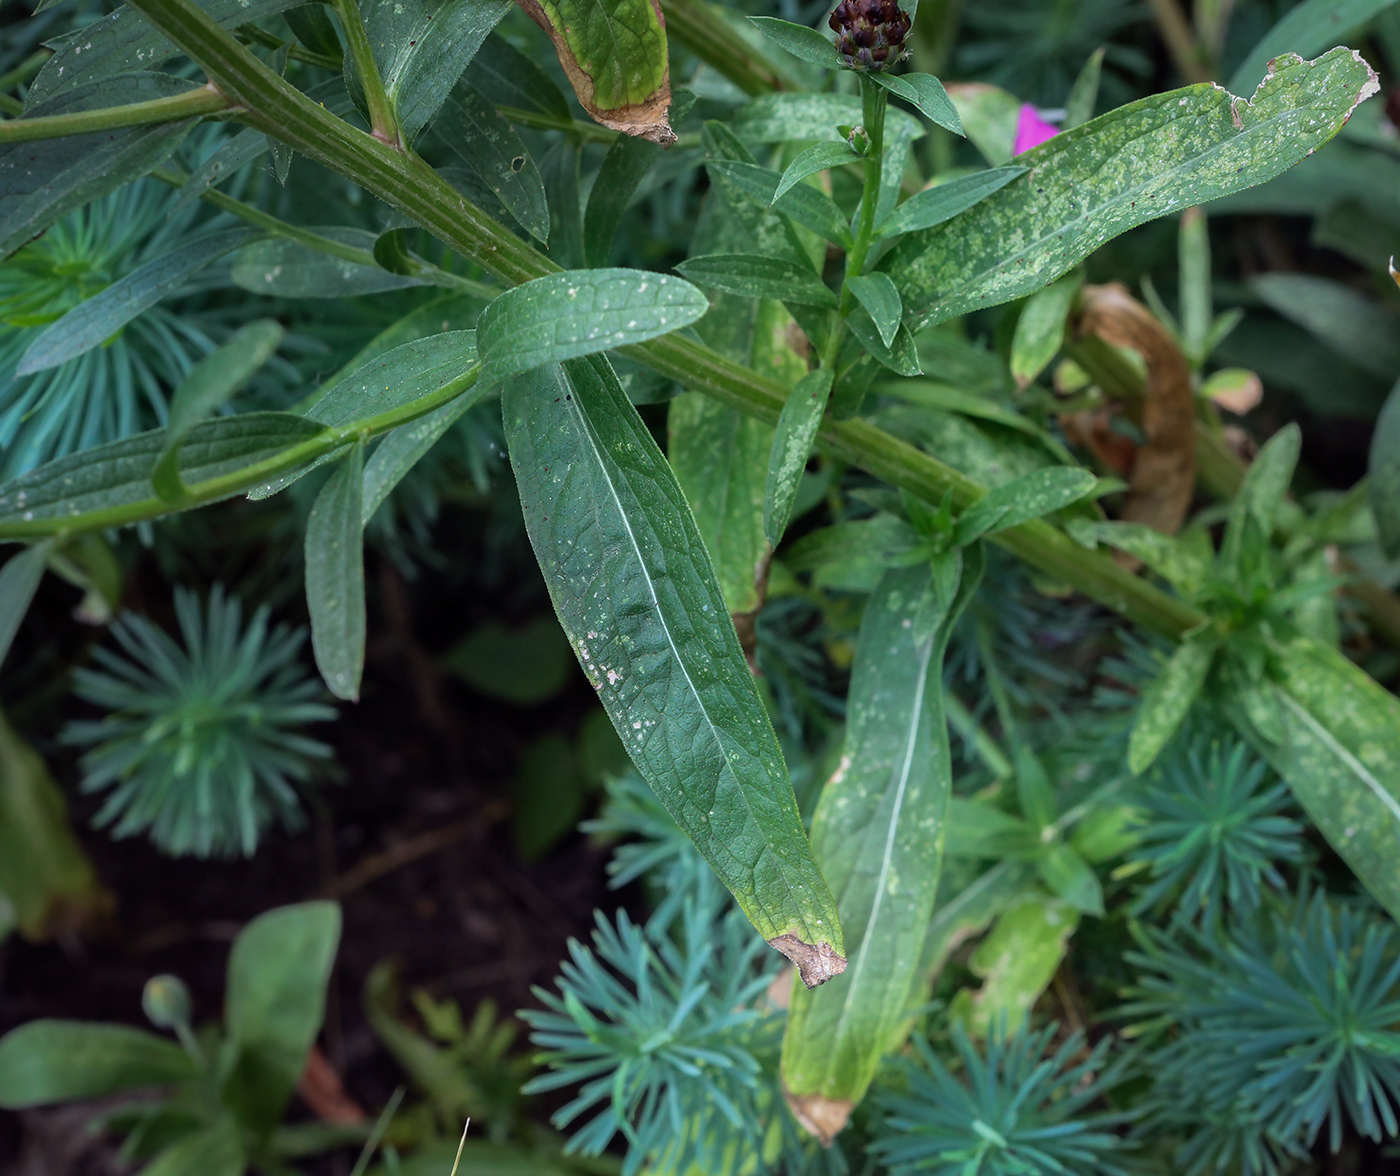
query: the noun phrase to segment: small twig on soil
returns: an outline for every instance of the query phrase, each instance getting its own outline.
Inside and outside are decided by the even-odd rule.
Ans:
[[[383,851],[372,854],[318,890],[318,898],[340,898],[414,861],[437,852],[460,840],[486,823],[492,823],[498,816],[488,808],[468,818],[410,838]]]

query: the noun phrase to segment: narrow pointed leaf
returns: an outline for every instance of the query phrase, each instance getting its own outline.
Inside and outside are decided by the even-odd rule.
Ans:
[[[676,268],[683,276],[699,285],[750,298],[765,298],[804,305],[836,307],[837,297],[810,268],[789,260],[764,255],[735,253],[702,255],[678,264]]]
[[[794,502],[811,452],[812,444],[821,423],[833,382],[832,369],[819,369],[806,375],[791,389],[777,424],[770,453],[765,488],[764,527],[769,544],[776,549],[790,520]]]
[[[1061,842],[1051,846],[1038,856],[1035,863],[1038,876],[1052,893],[1080,912],[1100,917],[1104,914],[1103,889],[1098,877],[1086,861],[1069,846]]]
[[[1203,687],[1219,646],[1219,638],[1213,630],[1191,633],[1172,654],[1157,676],[1144,692],[1129,740],[1128,767],[1135,774],[1141,774],[1153,763],[1164,746],[1176,732]]]
[[[1273,60],[1286,54],[1297,54],[1305,58],[1336,45],[1342,44],[1376,15],[1392,6],[1395,0],[1305,0],[1287,12],[1254,47],[1236,69],[1227,86],[1233,92],[1245,92],[1265,78]]]
[[[695,322],[707,312],[709,304],[702,291],[682,279],[627,269],[599,269],[551,274],[512,288],[489,304],[478,320],[477,346],[488,378],[497,379],[532,368],[656,338]]]
[[[1026,173],[1028,169],[1018,166],[1006,166],[977,172],[945,182],[917,193],[901,204],[876,227],[877,235],[883,238],[917,230],[931,228],[965,211]]]
[[[849,227],[838,206],[824,193],[802,184],[791,186],[780,199],[774,198],[782,178],[780,173],[758,165],[738,161],[709,159],[705,165],[711,173],[729,181],[736,190],[752,201],[781,213],[833,243],[849,248],[852,242]]]
[[[1056,466],[1022,475],[991,490],[971,506],[958,521],[955,532],[957,544],[966,545],[985,535],[1005,530],[1064,508],[1093,494],[1098,488],[1099,480],[1091,471],[1076,467]]]
[[[230,275],[235,284],[252,293],[285,298],[337,298],[380,293],[424,284],[417,278],[394,273],[371,263],[377,235],[366,230],[329,226],[316,229],[317,233],[339,244],[363,251],[366,261],[360,262],[318,250],[292,240],[272,239],[257,242],[243,249],[234,260]]]
[[[1143,524],[1114,521],[1100,521],[1083,528],[1084,533],[1136,557],[1183,594],[1192,594],[1203,586],[1211,569],[1214,555],[1206,532],[1195,530],[1170,537]]]
[[[559,120],[571,119],[570,103],[548,72],[497,32],[492,32],[470,64],[467,77],[473,84],[499,106],[516,107],[547,115]]]
[[[354,446],[319,492],[308,518],[305,543],[306,591],[312,631],[312,644],[317,666],[332,693],[343,699],[357,701],[363,668],[366,633],[362,531],[363,441]]]
[[[959,135],[965,134],[958,111],[940,81],[932,75],[920,73],[897,75],[885,73],[871,73],[870,77],[890,92],[911,103],[933,122]]]
[[[644,139],[619,136],[609,149],[592,186],[584,215],[583,230],[585,264],[592,268],[606,266],[610,258],[614,241],[628,206],[642,181],[661,155],[661,147]]]
[[[1027,301],[1017,321],[1013,337],[1010,361],[1011,373],[1019,390],[1028,387],[1049,365],[1063,346],[1067,320],[1081,281],[1078,274],[1070,274],[1032,295]]]
[[[1253,528],[1265,543],[1272,537],[1275,518],[1286,497],[1300,455],[1302,435],[1297,423],[1289,423],[1266,442],[1249,466],[1243,482],[1232,503],[1220,554],[1222,567],[1228,571],[1239,570],[1248,532]]]
[[[882,341],[887,348],[891,345],[901,323],[903,307],[899,292],[887,274],[880,273],[848,277],[846,283],[856,299],[871,317]]]
[[[806,840],[778,744],[758,696],[689,508],[670,468],[604,359],[597,357],[531,371],[502,385],[503,418],[527,527],[559,617],[589,678],[639,770],[766,939],[798,962],[807,984],[821,983],[845,967],[836,908]]]
[[[940,686],[944,649],[953,623],[979,578],[981,550],[954,552],[927,565],[886,572],[865,610],[849,696],[846,748],[839,771],[824,787],[813,823],[813,847],[834,890],[851,946],[851,964],[841,983],[813,993],[794,990],[783,1044],[782,1077],[789,1101],[802,1119],[827,1137],[867,1090],[883,1055],[898,1048],[909,1025],[906,1000],[914,985],[941,870],[946,809],[951,785],[950,754]]]
[[[1374,514],[1382,548],[1391,558],[1400,553],[1400,383],[1390,392],[1376,422],[1369,453],[1368,470],[1368,500]]]
[[[863,119],[862,101],[857,94],[778,92],[758,96],[747,103],[736,113],[731,123],[732,131],[743,143],[778,143],[822,140],[843,141],[845,136],[838,127],[859,125]],[[917,118],[899,109],[891,108],[887,111],[886,136],[903,135],[906,129],[915,137],[924,135],[924,127]]]
[[[1089,57],[1076,78],[1066,102],[1064,119],[1061,125],[1063,130],[1072,129],[1092,119],[1097,103],[1103,63],[1107,47],[1101,45]]]
[[[842,68],[843,63],[830,36],[812,28],[776,18],[759,16],[748,18],[751,23],[782,48],[800,59],[825,69],[836,70]]]
[[[818,143],[802,152],[784,171],[774,193],[773,201],[777,201],[794,186],[812,175],[828,169],[859,161],[859,157],[844,140],[836,143]]]
[[[12,555],[0,569],[0,666],[4,661],[20,625],[29,608],[43,575],[51,544],[40,543]]]
[[[512,216],[536,239],[547,243],[550,227],[550,216],[542,177],[536,164],[515,130],[488,99],[471,85],[463,83],[443,105],[432,127],[439,138],[473,170],[497,197]]]
[[[901,323],[891,344],[886,344],[869,313],[862,307],[855,307],[847,318],[847,322],[852,332],[875,360],[899,375],[909,377],[924,374],[911,331]]]
[[[1249,101],[1207,83],[1140,99],[1057,136],[1021,157],[1035,175],[1005,188],[945,223],[905,237],[884,265],[904,295],[906,308],[920,326],[1027,295],[1063,274],[1106,241],[1146,221],[1262,183],[1299,162],[1336,135],[1356,105],[1378,91],[1375,73],[1352,50],[1338,47],[1310,63],[1286,54]],[[1095,176],[1091,194],[1084,186],[1085,175]]]
[[[207,160],[192,172],[169,207],[167,219],[171,218],[242,168],[258,158],[269,150],[269,140],[264,134],[249,127],[236,134],[211,155]]]

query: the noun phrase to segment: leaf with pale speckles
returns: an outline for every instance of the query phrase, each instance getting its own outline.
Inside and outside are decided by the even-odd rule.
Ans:
[[[805,979],[818,983],[845,965],[836,907],[807,841],[779,746],[753,681],[692,515],[674,474],[605,359],[593,358],[537,368],[502,384],[503,419],[526,526],[559,617],[592,684],[638,769],[765,938],[789,954],[808,957]]]
[[[768,541],[774,548],[778,545],[790,519],[794,503],[832,387],[834,373],[827,367],[810,372],[791,389],[779,418],[770,452],[765,488],[764,526]]]
[[[822,1135],[839,1128],[840,1108],[861,1100],[883,1055],[898,1048],[909,1021],[906,1000],[915,983],[941,869],[951,766],[941,690],[943,653],[953,624],[980,579],[982,551],[978,547],[948,553],[927,564],[885,572],[865,610],[849,694],[846,750],[839,769],[822,791],[812,830],[813,848],[837,896],[839,913],[851,947],[850,966],[842,983],[813,993],[794,991],[783,1045],[782,1076],[791,1106]]]
[[[1144,222],[1264,182],[1292,166],[1335,136],[1357,104],[1379,90],[1374,72],[1355,52],[1339,46],[1310,63],[1288,54],[1276,60],[1274,71],[1249,101],[1210,84],[1195,85],[1138,100],[1062,134],[1016,158],[1032,170],[949,221],[904,238],[884,266],[900,288],[907,311],[919,325],[943,321],[972,310],[1007,302],[1047,285],[1112,238]]]
[[[362,486],[365,442],[356,443],[319,492],[308,519],[305,539],[306,591],[315,661],[329,689],[340,699],[357,700],[363,667],[366,631],[363,567],[362,522]]]

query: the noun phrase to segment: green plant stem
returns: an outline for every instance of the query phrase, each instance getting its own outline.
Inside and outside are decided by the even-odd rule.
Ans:
[[[0,75],[0,91],[27,82],[35,76],[53,53],[47,49],[41,49],[32,54],[12,70]]]
[[[111,129],[179,121],[184,119],[228,111],[232,103],[215,89],[205,86],[172,96],[113,107],[56,115],[0,121],[0,146],[40,140],[48,140]]]
[[[9,95],[0,93],[0,112],[16,116],[21,115],[24,108],[23,103]]]
[[[879,198],[883,160],[883,138],[888,92],[873,81],[867,73],[859,73],[863,109],[864,129],[869,141],[866,149],[865,172],[860,218],[855,231],[852,248],[848,254],[846,270],[847,277],[863,275],[873,237]],[[847,286],[842,293],[841,310],[844,316],[852,308],[853,296]]]
[[[332,0],[332,7],[339,17],[349,50],[365,96],[373,137],[400,150],[405,150],[392,104],[389,99],[372,50],[357,0]]]
[[[502,280],[516,285],[561,269],[475,207],[412,152],[399,152],[346,124],[296,90],[241,47],[225,30],[186,0],[134,0],[132,5],[213,77],[222,90],[241,105],[239,119],[295,147],[399,209],[450,247]],[[1087,551],[1049,524],[1037,520],[997,535],[997,543],[1132,620],[1170,636],[1178,636],[1205,619],[1194,608],[1127,572],[1105,553]],[[824,422],[818,441],[824,451],[935,504],[951,489],[957,506],[967,506],[984,492],[979,486],[950,467],[860,419]],[[760,419],[776,422],[787,392],[783,387],[689,339],[672,334],[624,351],[658,372]]]
[[[794,88],[793,82],[770,64],[757,52],[738,37],[725,20],[704,0],[665,0],[664,9],[668,36],[748,94],[757,95],[778,90]]]
[[[1177,0],[1148,0],[1161,35],[1179,71],[1188,83],[1197,83],[1211,81],[1211,74],[1194,30]]]
[[[342,70],[344,62],[341,58],[315,52],[307,49],[295,42],[289,43],[273,34],[252,24],[239,27],[238,34],[252,42],[273,50],[287,46],[289,59],[337,72]]]
[[[185,485],[186,496],[177,507],[153,494],[149,499],[81,514],[76,519],[62,518],[0,523],[0,538],[29,540],[51,536],[62,538],[78,532],[127,525],[164,516],[232,497],[359,441],[374,437],[431,413],[471,389],[476,383],[481,370],[477,364],[457,379],[404,406],[340,426],[331,427],[263,461],[202,482]]]

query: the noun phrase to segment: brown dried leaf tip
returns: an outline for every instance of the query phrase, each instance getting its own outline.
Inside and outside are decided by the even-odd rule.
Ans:
[[[829,17],[828,25],[836,34],[836,47],[847,67],[855,70],[879,72],[901,61],[906,54],[905,41],[912,24],[911,18],[899,8],[897,0],[842,0]]]
[[[794,1095],[784,1087],[784,1097],[795,1118],[803,1128],[818,1139],[824,1147],[830,1147],[834,1137],[847,1125],[855,1103],[846,1099],[834,1099],[815,1094]]]
[[[807,988],[814,988],[846,970],[847,960],[829,945],[824,943],[813,945],[788,932],[768,940],[769,945],[788,957],[797,966],[799,977]]]

